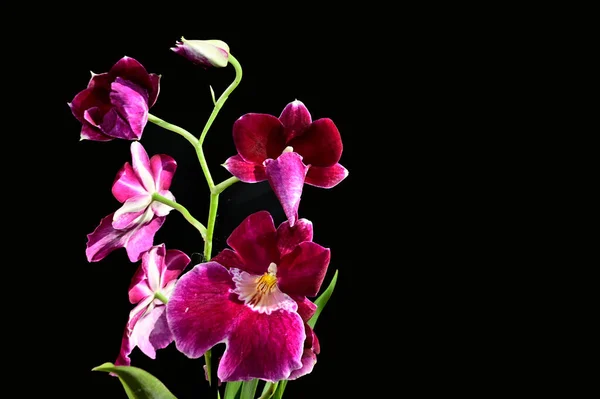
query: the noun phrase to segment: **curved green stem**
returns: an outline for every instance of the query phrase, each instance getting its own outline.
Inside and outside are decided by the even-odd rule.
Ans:
[[[186,130],[178,126],[169,123],[151,114],[148,114],[148,121],[153,123],[165,129],[176,133],[182,136],[187,139],[190,143],[196,147],[198,144],[198,139],[192,134]]]
[[[212,191],[211,189],[211,194],[219,194],[225,190],[227,188],[233,184],[240,181],[237,177],[233,176],[214,186]]]
[[[229,63],[234,67],[236,74],[234,81],[229,86],[221,95],[215,104],[213,110],[206,123],[196,146],[197,154],[204,174],[210,189],[212,191],[215,185],[208,167],[205,158],[202,146],[206,136],[214,120],[227,99],[233,90],[238,86],[241,81],[243,73],[241,66],[235,57],[230,54],[229,57]]]
[[[152,196],[153,200],[167,205],[175,209],[181,213],[187,221],[195,227],[200,233],[203,239],[206,240],[207,234],[207,230],[205,226],[192,216],[188,210],[185,207],[178,203],[162,196],[160,194],[154,193]]]

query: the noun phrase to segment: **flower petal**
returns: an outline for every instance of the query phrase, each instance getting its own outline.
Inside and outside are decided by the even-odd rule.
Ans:
[[[136,262],[140,259],[142,254],[152,247],[155,234],[162,225],[164,223],[165,217],[156,217],[148,223],[131,232],[127,240],[125,247],[130,261],[132,262]]]
[[[281,257],[292,251],[299,243],[306,241],[312,241],[313,235],[313,227],[312,222],[303,218],[297,220],[293,227],[290,227],[290,223],[289,220],[282,223],[277,230],[277,246]]]
[[[216,262],[227,268],[237,268],[242,270],[246,270],[244,262],[239,255],[235,252],[229,249],[225,249],[217,255],[212,258],[212,261]]]
[[[246,183],[254,183],[266,180],[266,174],[264,165],[251,162],[244,161],[242,157],[238,155],[236,155],[227,159],[227,161],[222,165],[234,176]]]
[[[114,250],[123,247],[126,241],[127,231],[121,230],[117,230],[112,227],[113,213],[102,219],[100,223],[94,231],[87,235],[86,252],[86,257],[89,262],[96,262],[101,260]]]
[[[125,56],[116,63],[113,66],[108,73],[112,79],[116,79],[118,77],[128,80],[140,86],[148,91],[149,93],[154,91],[154,83],[150,76],[145,68],[138,61],[133,58]],[[156,94],[158,96],[158,89]]]
[[[290,375],[288,379],[293,380],[310,373],[313,369],[317,361],[317,355],[320,351],[319,342],[316,335],[309,325],[305,323],[306,339],[304,343],[304,349],[301,361],[303,365],[300,369],[294,370]]]
[[[114,363],[117,366],[130,366],[131,362],[129,356],[135,346],[131,344],[130,337],[130,333],[128,328],[126,327],[123,334],[119,355],[118,356]]]
[[[214,345],[225,340],[232,324],[236,322],[237,316],[245,307],[238,301],[233,300],[230,292],[234,287],[230,273],[222,266],[215,262],[208,262],[197,265],[180,278],[167,304],[167,318],[178,350],[190,358],[196,358],[201,356]]]
[[[130,285],[128,294],[129,296],[129,300],[132,304],[136,304],[141,301],[147,298],[152,296],[154,294],[148,285],[147,280],[147,274],[144,267],[143,261],[138,267],[133,277]]]
[[[237,227],[233,231],[227,240],[227,244],[234,250],[235,250],[244,263],[237,267],[251,274],[260,275],[266,272],[271,262],[279,263],[279,256],[276,244],[276,232],[273,220],[270,214],[266,211],[259,211],[249,216]]]
[[[146,90],[132,82],[118,77],[111,85],[111,91],[110,96],[111,102],[121,116],[126,120],[138,140],[141,137],[148,120],[148,94]]]
[[[151,83],[151,87],[148,93],[149,97],[148,99],[148,103],[149,107],[151,107],[155,104],[160,91],[160,81],[161,77],[162,76],[151,73],[149,76]]]
[[[170,206],[158,201],[153,201],[151,205],[152,210],[155,215],[160,216],[167,216],[173,208]],[[175,197],[170,191],[166,190],[162,190],[157,193],[166,198],[172,201],[175,201]]]
[[[313,316],[317,309],[317,305],[315,304],[304,296],[297,296],[292,298],[297,302],[298,307],[297,311],[303,320],[307,321]]]
[[[131,144],[130,152],[131,151],[133,170],[138,177],[146,191],[150,193],[154,193],[156,189],[151,169],[150,161],[147,153],[141,143],[134,141]]]
[[[161,279],[163,288],[169,283],[179,277],[183,271],[191,261],[190,257],[183,252],[175,249],[171,249],[166,251],[166,255],[164,259],[164,267],[162,271],[162,277]]]
[[[148,207],[152,201],[152,196],[146,193],[144,194],[129,198],[123,204],[114,214],[113,221],[113,228],[121,230],[130,228]]]
[[[299,205],[305,178],[308,168],[302,161],[302,157],[294,152],[285,152],[275,160],[270,159],[266,161],[266,172],[268,180],[273,190],[278,198],[289,221],[292,227],[297,219]]]
[[[173,340],[171,332],[168,326],[166,315],[166,306],[157,306],[148,313],[142,316],[135,325],[131,334],[131,341],[136,343],[138,347],[144,354],[152,359],[156,358],[156,350],[164,348],[170,344]]]
[[[338,163],[329,167],[323,167],[311,166],[308,171],[306,178],[305,183],[322,188],[331,188],[335,186],[347,177],[348,173],[347,169]]]
[[[278,284],[281,290],[289,295],[316,296],[324,279],[330,259],[330,250],[312,242],[302,242],[292,252],[282,258],[277,270]]]
[[[80,138],[82,140],[101,141],[99,142],[110,141],[114,139],[114,138],[104,135],[99,128],[93,126],[86,122],[84,122],[81,129]]]
[[[143,186],[138,177],[129,163],[125,163],[123,167],[118,172],[112,187],[112,193],[117,200],[122,203],[130,198],[144,194],[147,194],[147,190]]]
[[[150,164],[151,174],[157,191],[165,190],[169,190],[177,165],[176,161],[170,156],[163,154],[155,154],[150,160]]]
[[[287,105],[282,112],[279,118],[285,129],[285,135],[286,141],[289,141],[298,135],[304,132],[305,129],[309,127],[312,121],[311,115],[305,105],[301,101],[295,100]]]
[[[73,115],[79,122],[84,123],[84,112],[90,108],[98,107],[98,105],[103,103],[99,97],[97,91],[92,90],[94,89],[87,88],[78,93],[73,99],[71,103],[68,104],[70,108]]]
[[[284,127],[276,117],[266,114],[250,113],[242,116],[234,123],[233,130],[233,139],[237,150],[240,156],[246,161],[261,164],[268,158],[275,158],[280,155],[285,147]]]
[[[227,339],[227,347],[220,362],[217,374],[222,381],[230,381],[249,380],[253,378],[258,378],[272,382],[288,378],[292,371],[302,367],[301,358],[306,335],[302,320],[298,314],[281,309],[270,314],[255,312],[244,306],[244,311],[238,315],[234,326]]]
[[[102,116],[102,121],[98,125],[102,132],[110,137],[127,140],[135,140],[140,139],[132,129],[130,125],[118,112],[115,108],[111,108],[107,113]],[[96,115],[93,119],[97,119]],[[89,110],[85,112],[91,111]]]
[[[322,167],[332,166],[338,162],[341,156],[343,147],[340,134],[337,128],[331,119],[327,118],[323,118],[313,122],[305,132],[288,142],[287,145],[293,147],[294,151],[302,155],[306,164]]]
[[[153,247],[143,254],[142,259],[142,264],[141,264],[146,276],[146,282],[148,286],[153,294],[160,291],[162,287],[161,280],[163,270],[165,266],[165,259],[166,251],[164,243]]]

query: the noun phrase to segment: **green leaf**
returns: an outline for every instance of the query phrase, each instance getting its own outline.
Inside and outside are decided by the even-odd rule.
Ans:
[[[265,385],[261,395],[259,399],[272,399],[275,392],[279,382],[272,383],[268,381]]]
[[[307,323],[313,329],[315,325],[320,314],[329,300],[332,294],[336,284],[338,275],[338,271],[337,269],[329,285],[325,291],[316,299],[315,304],[317,305],[317,309],[315,313]]]
[[[274,394],[271,398],[272,399],[282,399],[284,391],[288,382],[288,380],[283,380],[281,381],[280,381]]]
[[[129,399],[177,399],[158,379],[147,372],[139,368],[127,366],[116,366],[108,361],[100,366],[93,368],[92,371],[102,371],[116,374],[121,382]]]
[[[254,397],[257,387],[259,380],[257,379],[252,379],[254,380],[247,381],[242,384],[241,394],[240,399],[254,399]]]
[[[236,382],[228,382],[227,381],[224,395],[224,399],[240,399],[241,390],[242,386],[242,381],[238,381]]]

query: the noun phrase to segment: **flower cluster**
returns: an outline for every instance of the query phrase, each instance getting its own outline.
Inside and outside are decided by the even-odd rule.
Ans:
[[[154,236],[173,208],[179,211],[189,220],[206,230],[175,198],[170,189],[177,165],[174,159],[164,154],[149,156],[139,141],[148,121],[159,120],[162,126],[177,133],[184,130],[150,116],[149,111],[158,98],[160,76],[150,73],[136,60],[124,56],[106,73],[93,75],[86,89],[77,94],[69,105],[74,116],[81,124],[81,139],[100,141],[119,139],[131,140],[131,163],[127,162],[117,173],[111,191],[121,205],[115,212],[103,218],[97,228],[87,236],[86,255],[89,262],[99,262],[115,249],[124,248],[131,262],[142,261],[133,276],[128,299],[135,306],[129,315],[116,365],[130,365],[130,353],[136,347],[151,358],[173,341],[180,352],[191,358],[203,356],[219,343],[226,343],[226,349],[219,362],[217,374],[221,381],[244,381],[256,378],[271,382],[296,379],[312,371],[320,346],[317,337],[308,323],[318,307],[308,298],[317,296],[326,274],[330,259],[330,250],[313,241],[313,223],[299,216],[299,206],[304,183],[324,188],[333,188],[349,174],[339,163],[343,148],[340,133],[331,119],[323,118],[314,121],[303,103],[296,100],[287,105],[279,117],[258,113],[243,114],[233,125],[233,141],[238,152],[222,165],[234,176],[227,184],[237,182],[256,183],[267,180],[279,200],[287,218],[277,227],[268,211],[260,211],[245,218],[227,239],[227,247],[211,259],[212,239],[216,210],[209,214],[208,233],[202,235],[205,242],[205,261],[184,272],[191,259],[182,252],[154,243]],[[217,40],[200,41],[182,39],[172,51],[203,67],[226,67],[229,63],[242,70],[225,43]],[[215,185],[209,185],[214,198]],[[202,145],[189,138],[193,145]]]

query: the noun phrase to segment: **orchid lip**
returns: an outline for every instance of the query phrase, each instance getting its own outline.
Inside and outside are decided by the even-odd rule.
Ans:
[[[296,311],[293,307],[294,302],[291,298],[280,290],[277,284],[277,265],[272,262],[269,266],[267,272],[260,276],[248,273],[235,268],[231,269],[233,275],[232,279],[236,287],[231,291],[238,295],[239,300],[243,302],[253,310],[262,313],[270,314],[275,311],[281,309],[292,311]]]

